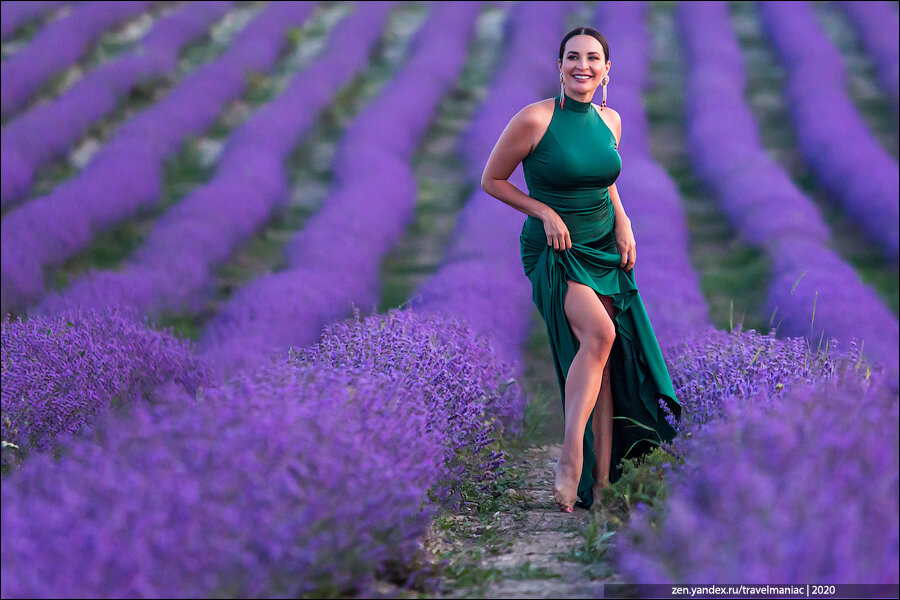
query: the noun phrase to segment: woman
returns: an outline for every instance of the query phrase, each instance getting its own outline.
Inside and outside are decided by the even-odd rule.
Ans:
[[[565,417],[565,440],[555,472],[553,495],[559,509],[571,513],[575,505],[589,509],[601,489],[620,478],[619,459],[638,456],[676,435],[665,416],[670,413],[679,420],[681,408],[633,277],[636,254],[634,235],[614,183],[623,165],[617,151],[621,132],[620,115],[604,105],[610,65],[607,39],[594,29],[582,27],[569,32],[561,41],[559,54],[560,96],[529,104],[513,117],[496,143],[482,174],[483,190],[527,215],[522,229],[520,247],[524,271],[532,283],[534,301],[547,326]],[[528,196],[507,180],[521,161],[529,193]],[[591,102],[596,90],[602,83],[604,100],[599,107]]]

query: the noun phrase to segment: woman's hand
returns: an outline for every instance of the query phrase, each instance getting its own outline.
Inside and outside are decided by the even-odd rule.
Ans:
[[[552,246],[554,250],[566,250],[571,249],[572,245],[570,234],[568,229],[564,222],[557,212],[551,209],[547,211],[546,215],[543,219],[544,228],[547,239],[548,245]]]
[[[626,218],[622,219],[616,218],[615,227],[615,231],[616,243],[622,257],[622,261],[619,267],[624,267],[626,271],[631,270],[636,262],[636,245],[634,236],[632,230],[630,220]]]

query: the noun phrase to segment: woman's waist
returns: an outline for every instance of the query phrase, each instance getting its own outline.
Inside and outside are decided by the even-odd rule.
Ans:
[[[588,212],[570,212],[556,211],[569,231],[571,241],[586,244],[590,244],[600,241],[609,241],[604,239],[611,236],[615,225],[615,214],[611,203]],[[528,216],[523,224],[522,237],[546,244],[546,234],[542,220],[536,217]]]
[[[529,196],[549,206],[561,215],[566,214],[588,216],[594,215],[611,207],[608,188],[600,188],[564,190],[558,189],[539,189],[529,189]]]

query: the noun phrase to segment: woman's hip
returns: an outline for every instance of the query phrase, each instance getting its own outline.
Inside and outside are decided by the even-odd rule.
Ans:
[[[577,243],[600,250],[605,250],[615,247],[615,227],[614,214],[607,215],[602,213],[588,217],[567,215],[560,215],[568,230],[572,242]],[[548,244],[543,222],[536,217],[528,216],[523,224],[520,237],[520,242],[524,253],[526,248],[539,251]]]

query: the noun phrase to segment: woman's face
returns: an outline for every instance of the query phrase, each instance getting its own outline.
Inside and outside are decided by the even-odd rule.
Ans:
[[[591,96],[600,84],[604,76],[608,73],[610,64],[606,60],[603,47],[597,39],[590,35],[583,34],[574,36],[567,41],[562,59],[558,65],[563,76],[566,89],[570,94],[583,94]]]

